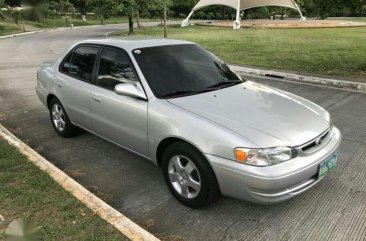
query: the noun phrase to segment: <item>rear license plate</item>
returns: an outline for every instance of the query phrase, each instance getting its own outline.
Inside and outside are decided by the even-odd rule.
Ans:
[[[338,151],[337,151],[330,156],[324,161],[320,164],[319,169],[318,178],[320,179],[327,175],[328,172],[332,170],[336,167],[336,165],[338,158]]]

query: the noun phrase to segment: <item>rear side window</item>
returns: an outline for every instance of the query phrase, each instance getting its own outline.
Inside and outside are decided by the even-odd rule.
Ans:
[[[98,73],[97,85],[106,89],[113,90],[117,84],[129,82],[130,83],[136,82],[137,80],[136,76],[133,70],[132,64],[127,54],[120,50],[108,49],[104,49],[101,54],[99,66]]]
[[[73,52],[73,51],[69,53],[64,59],[60,67],[60,71],[64,73],[69,73],[70,63],[71,65],[71,60]]]
[[[73,53],[70,61],[68,61],[68,57],[67,55],[66,60],[61,68],[61,71],[76,78],[90,82],[92,81],[92,79],[93,69],[96,58],[98,51],[98,47],[82,46],[77,48],[76,48]]]

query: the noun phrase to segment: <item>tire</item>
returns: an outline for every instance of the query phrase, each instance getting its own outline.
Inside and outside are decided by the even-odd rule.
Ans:
[[[75,136],[80,133],[80,129],[72,124],[67,114],[65,109],[61,103],[57,98],[53,98],[50,102],[49,108],[51,123],[58,135],[62,137],[67,138]]]
[[[202,154],[202,153],[192,146],[184,142],[177,142],[168,147],[163,154],[162,163],[162,170],[166,184],[167,184],[170,191],[176,199],[185,205],[192,208],[199,208],[207,206],[217,200],[220,195],[220,192],[216,177],[211,167],[208,162]]]

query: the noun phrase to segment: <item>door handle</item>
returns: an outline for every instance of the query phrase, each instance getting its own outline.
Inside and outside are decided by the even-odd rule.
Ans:
[[[59,83],[57,84],[59,88],[62,88],[62,84]]]
[[[94,96],[90,97],[95,101],[99,103],[101,102],[101,99]]]

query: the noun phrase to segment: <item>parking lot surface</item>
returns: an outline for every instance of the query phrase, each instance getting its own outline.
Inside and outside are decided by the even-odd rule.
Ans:
[[[323,87],[265,79],[249,79],[291,92],[306,98],[326,108],[332,115],[334,123],[339,127],[343,135],[343,142],[340,148],[340,156],[337,168],[315,187],[303,194],[289,201],[275,205],[263,206],[226,198],[222,198],[212,206],[199,210],[193,210],[179,204],[169,193],[159,169],[147,161],[99,138],[88,133],[84,133],[72,139],[63,139],[57,136],[50,123],[48,111],[40,103],[35,93],[37,67],[41,62],[58,57],[76,41],[91,38],[101,37],[106,33],[127,27],[127,24],[68,30],[51,31],[9,39],[0,40],[0,122],[37,151],[105,201],[160,238],[171,240],[328,240],[366,240],[366,95],[359,93]]]

